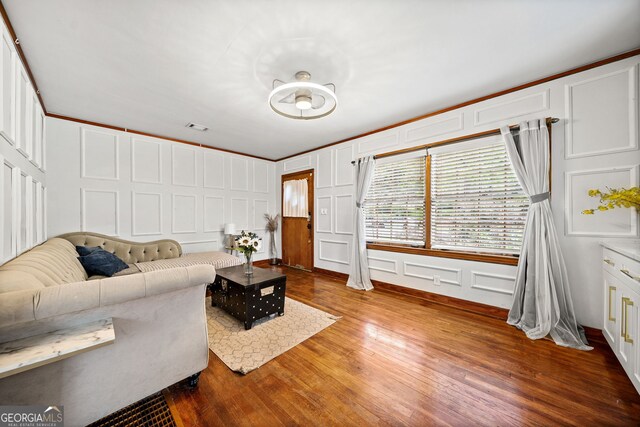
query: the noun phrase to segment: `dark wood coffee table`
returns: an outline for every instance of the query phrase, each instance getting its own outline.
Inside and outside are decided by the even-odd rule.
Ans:
[[[254,267],[254,272],[252,276],[245,276],[244,271],[244,265],[215,270],[216,276],[214,283],[210,285],[212,306],[218,306],[237,319],[243,322],[246,330],[251,329],[255,321],[262,318],[273,314],[284,315],[284,306],[286,287],[286,276],[276,271]]]

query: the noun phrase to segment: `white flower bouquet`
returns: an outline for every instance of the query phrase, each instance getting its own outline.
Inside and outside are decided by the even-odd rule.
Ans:
[[[262,244],[262,240],[256,233],[248,231],[242,230],[241,233],[235,240],[236,247],[238,251],[243,253],[246,259],[245,268],[245,274],[250,275],[253,273],[253,270],[251,258],[253,253],[261,249]]]
[[[240,235],[235,239],[236,246],[238,250],[246,255],[257,251],[261,249],[262,240],[256,233],[242,230]]]

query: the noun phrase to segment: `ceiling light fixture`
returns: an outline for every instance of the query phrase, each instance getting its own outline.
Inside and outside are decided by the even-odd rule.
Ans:
[[[272,110],[282,116],[293,119],[304,120],[316,119],[327,116],[333,112],[337,106],[337,98],[335,92],[335,86],[332,82],[323,85],[311,82],[311,74],[305,71],[300,71],[295,74],[295,81],[287,83],[277,79],[273,80],[273,89],[270,94],[268,100],[270,106]]]

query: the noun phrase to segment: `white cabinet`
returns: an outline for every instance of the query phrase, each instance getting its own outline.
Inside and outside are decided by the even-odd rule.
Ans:
[[[633,252],[629,252],[629,248],[634,249],[634,244],[618,252],[614,251],[615,245],[608,245],[603,251],[604,316],[603,334],[639,393],[640,393],[640,344],[638,334],[640,330],[640,261],[636,259],[640,257],[640,245],[638,245],[638,257]]]

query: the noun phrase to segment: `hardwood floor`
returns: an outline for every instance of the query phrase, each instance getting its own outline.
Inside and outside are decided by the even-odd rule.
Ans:
[[[211,352],[208,368],[202,373],[198,388],[192,391],[181,383],[169,388],[184,426],[379,425],[580,425],[640,425],[640,398],[611,351],[605,344],[596,342],[594,351],[586,352],[562,348],[547,340],[530,341],[519,331],[500,320],[383,290],[364,292],[347,289],[343,279],[279,267],[288,275],[287,296],[315,307],[344,317],[335,324],[245,376],[233,373]]]

